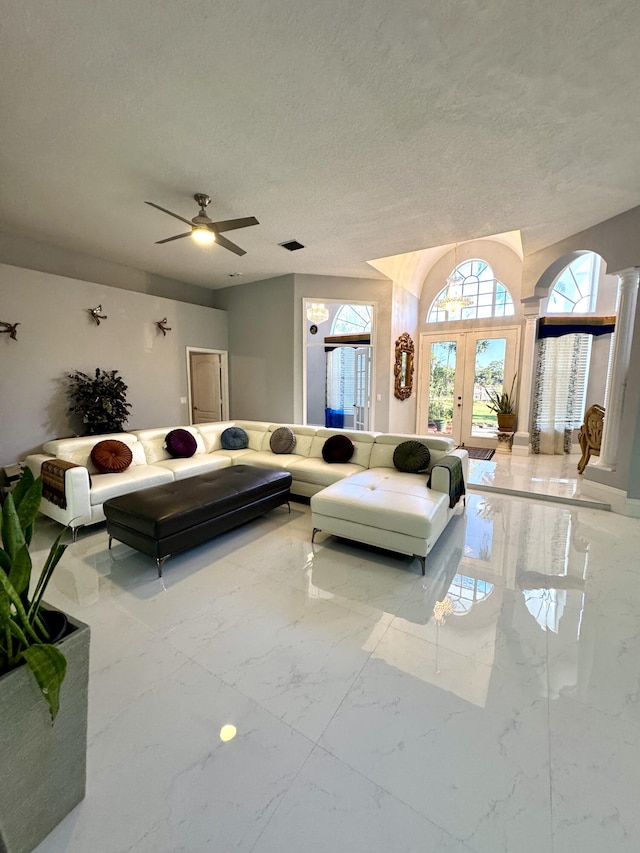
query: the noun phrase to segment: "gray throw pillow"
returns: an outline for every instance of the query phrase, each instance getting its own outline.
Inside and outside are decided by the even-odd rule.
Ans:
[[[397,470],[409,473],[418,473],[425,470],[428,466],[430,461],[430,450],[422,443],[415,440],[409,440],[397,446],[393,455],[393,463]]]
[[[237,427],[229,427],[224,430],[221,435],[221,445],[224,450],[233,450],[244,449],[248,447],[248,435],[244,429]]]
[[[272,452],[276,454],[288,454],[293,452],[296,444],[296,436],[290,428],[283,426],[273,431],[270,438],[270,447]]]

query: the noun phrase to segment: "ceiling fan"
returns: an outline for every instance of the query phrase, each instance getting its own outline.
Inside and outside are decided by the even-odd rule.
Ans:
[[[233,230],[259,224],[258,220],[254,217],[249,217],[213,222],[208,216],[205,209],[211,200],[210,196],[202,193],[195,193],[194,198],[200,209],[198,215],[189,220],[158,205],[149,201],[145,203],[189,225],[192,230],[156,242],[162,244],[185,237],[191,236],[198,242],[204,244],[216,243],[240,256],[247,254],[244,250],[223,236],[221,232]]]

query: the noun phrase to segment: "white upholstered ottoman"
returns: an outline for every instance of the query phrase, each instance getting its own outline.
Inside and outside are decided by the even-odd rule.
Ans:
[[[427,476],[399,472],[388,468],[376,468],[353,475],[325,488],[310,498],[313,529],[312,542],[320,531],[417,557],[425,574],[425,559],[455,511],[449,508],[449,495],[426,486]]]

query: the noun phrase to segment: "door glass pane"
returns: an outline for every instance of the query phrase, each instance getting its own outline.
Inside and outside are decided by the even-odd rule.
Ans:
[[[429,408],[428,415],[428,432],[452,433],[452,426],[454,405],[454,386],[457,350],[456,341],[431,342],[430,356]]]
[[[494,391],[500,395],[503,389],[506,348],[506,338],[476,340],[473,399],[472,437],[494,437],[497,433],[497,418],[496,413],[490,410],[486,404],[489,398],[488,391]]]

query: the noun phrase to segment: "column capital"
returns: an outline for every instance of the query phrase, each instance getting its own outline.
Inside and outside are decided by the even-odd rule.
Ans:
[[[635,285],[637,286],[640,282],[640,267],[632,267],[622,270],[612,273],[620,278],[620,287],[629,287]]]

